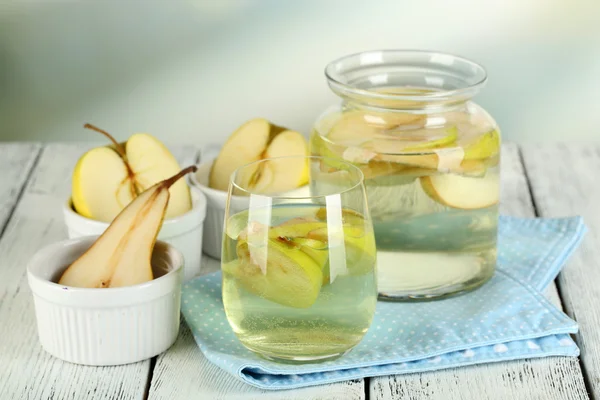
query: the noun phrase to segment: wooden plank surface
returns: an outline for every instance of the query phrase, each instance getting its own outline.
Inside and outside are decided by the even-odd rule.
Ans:
[[[147,387],[151,361],[116,367],[89,367],[70,364],[54,358],[42,349],[37,337],[33,301],[26,277],[26,264],[35,251],[47,244],[67,238],[62,216],[62,206],[69,196],[71,172],[78,158],[90,145],[64,144],[52,144],[43,149],[28,183],[13,213],[11,209],[38,151],[36,145],[26,145],[27,150],[17,151],[16,145],[0,146],[0,168],[2,172],[0,190],[0,223],[10,217],[3,235],[0,239],[0,270],[2,277],[0,284],[2,298],[0,308],[0,399],[74,399],[143,399]],[[180,147],[173,152],[180,157],[185,157],[193,162],[196,152],[193,148]]]
[[[361,380],[290,391],[263,391],[241,383],[208,362],[197,348],[185,324],[175,345],[157,359],[153,372],[149,361],[126,366],[97,368],[78,366],[60,361],[46,354],[38,343],[31,294],[26,282],[25,266],[32,254],[43,245],[66,237],[60,209],[69,192],[71,169],[86,145],[52,144],[39,153],[39,146],[32,144],[0,145],[0,233],[0,271],[3,275],[0,284],[0,399],[143,399],[151,372],[152,379],[148,394],[150,399],[177,399],[200,398],[223,399],[359,399],[365,398],[365,383]],[[538,212],[543,216],[583,214],[591,230],[579,251],[559,280],[564,303],[568,312],[579,321],[582,329],[578,339],[589,382],[596,395],[600,386],[600,334],[594,329],[600,325],[600,316],[589,307],[600,300],[600,273],[595,246],[600,225],[600,212],[596,211],[600,198],[600,188],[594,185],[593,176],[600,166],[600,149],[572,146],[568,148],[548,145],[541,148],[526,148],[524,153]],[[372,399],[473,399],[498,399],[513,398],[542,399],[588,399],[578,359],[556,357],[477,366],[428,373],[371,379],[366,387]],[[533,210],[516,145],[503,147],[503,176],[502,213],[532,217]],[[203,263],[203,274],[219,269],[219,262],[205,256]],[[180,160],[192,160],[193,148],[181,148],[174,151]],[[559,301],[554,285],[547,293],[554,302]],[[30,171],[36,163],[27,186],[22,190]]]
[[[36,143],[22,144],[24,143],[4,143],[0,145],[0,232],[2,232],[6,225],[8,220],[12,213],[20,196],[25,183],[28,178],[40,152],[41,146]]]
[[[531,183],[532,192],[539,215],[545,217],[582,215],[589,230],[580,247],[557,279],[566,312],[579,323],[580,331],[575,337],[580,348],[584,375],[593,399],[600,398],[600,295],[600,186],[597,181],[600,170],[600,145],[588,143],[574,144],[558,144],[531,145],[523,147],[523,156]]]
[[[78,145],[53,144],[44,148],[37,165],[0,241],[0,269],[2,276],[0,283],[3,293],[0,311],[1,362],[0,399],[140,399],[145,391],[150,361],[119,367],[94,368],[75,365],[56,359],[45,352],[38,342],[32,296],[26,279],[26,265],[31,255],[44,245],[66,238],[61,209],[69,194],[71,171],[85,147]]]
[[[462,399],[549,399],[588,399],[578,360],[574,358],[554,357],[450,369],[433,372],[376,378],[370,380],[370,398],[380,400],[403,399],[437,399],[441,400]],[[502,171],[501,214],[523,217],[533,217],[534,212],[529,193],[517,146],[513,144],[504,144],[502,150]],[[557,305],[561,305],[554,283],[548,290],[547,295]]]

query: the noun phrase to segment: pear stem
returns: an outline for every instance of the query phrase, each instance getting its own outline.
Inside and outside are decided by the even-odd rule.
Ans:
[[[185,175],[191,172],[196,172],[198,168],[194,165],[192,165],[180,171],[180,172],[173,176],[162,181],[162,184],[167,188],[168,188],[172,185],[178,180]]]
[[[120,155],[124,158],[126,157],[126,153],[122,145],[118,142],[117,142],[115,138],[107,132],[91,124],[87,123],[83,127],[100,133],[107,137],[116,147],[117,150]]]

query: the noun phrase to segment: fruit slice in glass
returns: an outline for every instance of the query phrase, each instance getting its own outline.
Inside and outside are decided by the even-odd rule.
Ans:
[[[377,296],[375,269],[376,254],[373,230],[367,206],[362,171],[348,162],[317,157],[286,157],[259,161],[275,165],[283,165],[295,158],[294,162],[305,162],[309,167],[309,182],[306,186],[282,193],[275,187],[261,186],[261,193],[244,185],[245,168],[260,170],[261,166],[250,164],[239,169],[232,175],[226,212],[222,260],[223,288],[223,301],[228,320],[238,339],[248,348],[268,358],[300,362],[327,359],[343,354],[358,344],[366,332],[373,318]],[[231,195],[243,191],[248,202],[234,202]],[[278,170],[277,174],[285,174],[285,170]]]

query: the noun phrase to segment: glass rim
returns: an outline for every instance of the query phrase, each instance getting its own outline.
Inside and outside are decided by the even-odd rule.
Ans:
[[[231,175],[229,179],[229,195],[234,196],[232,188],[236,188],[249,196],[261,196],[276,199],[289,199],[306,200],[310,199],[323,198],[334,195],[340,195],[356,189],[362,184],[364,192],[364,174],[361,169],[352,163],[345,160],[331,157],[317,156],[309,156],[293,155],[287,156],[271,157],[258,160],[247,163],[236,168]],[[283,192],[273,193],[258,193],[243,187],[236,183],[235,179],[239,171],[252,165],[263,163],[269,161],[285,159],[290,159],[293,158],[300,158],[308,160],[330,160],[335,163],[347,165],[349,171],[357,172],[357,181],[351,184],[347,188],[327,194],[317,195],[297,195],[293,196],[284,194],[298,189],[307,185],[300,186]],[[337,170],[343,171],[344,169],[337,168]]]
[[[367,99],[392,101],[397,100],[423,102],[441,100],[464,96],[470,97],[482,87],[487,81],[487,72],[482,65],[464,57],[445,52],[438,51],[411,49],[382,49],[359,52],[340,57],[327,64],[324,71],[329,85],[335,91],[342,94],[358,95]],[[432,60],[453,60],[471,68],[475,79],[473,83],[468,83],[464,78],[465,86],[454,89],[441,89],[420,94],[403,94],[383,93],[372,90],[359,88],[345,81],[340,75],[341,65],[353,59],[370,59],[374,62],[361,64],[359,68],[365,68],[377,65],[384,65],[383,57],[377,57],[378,54],[382,56],[394,56],[408,58],[412,56],[429,57],[429,62],[423,63],[422,67],[435,67],[443,69],[445,62],[432,63]]]

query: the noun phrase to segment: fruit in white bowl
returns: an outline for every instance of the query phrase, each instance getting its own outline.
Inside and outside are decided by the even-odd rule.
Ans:
[[[196,171],[196,166],[191,166],[181,171],[175,175],[156,184],[140,194],[115,218],[103,234],[93,243],[91,247],[67,268],[59,280],[59,284],[73,287],[100,288],[131,286],[149,281],[154,278],[151,264],[152,254],[158,233],[162,226],[170,196],[169,189],[187,173]]]
[[[256,118],[245,123],[234,132],[225,143],[212,165],[209,178],[209,187],[215,189],[224,191],[228,190],[230,176],[237,168],[250,163],[264,159],[291,156],[308,156],[308,148],[306,140],[300,133],[277,126],[262,118]],[[297,188],[308,182],[308,163],[293,158],[287,159],[282,158],[261,163],[254,170],[245,169],[245,175],[238,177],[237,181],[245,188],[257,193],[268,193],[283,192]],[[235,194],[244,195],[242,191],[237,190]]]
[[[160,141],[149,134],[141,133],[134,134],[124,143],[117,142],[108,132],[86,123],[85,127],[101,133],[111,140],[113,145],[91,149],[80,158],[75,167],[72,179],[72,200],[75,211],[85,217],[105,222],[109,222],[143,191],[178,172],[180,167],[176,159]],[[169,188],[170,198],[165,217],[170,218],[183,214],[193,208],[189,188],[185,180],[180,180]]]

